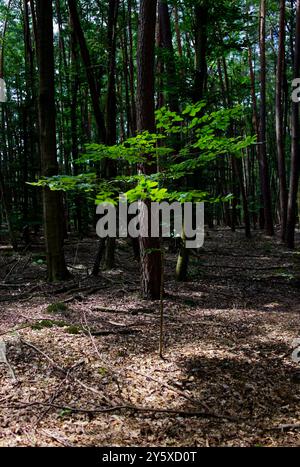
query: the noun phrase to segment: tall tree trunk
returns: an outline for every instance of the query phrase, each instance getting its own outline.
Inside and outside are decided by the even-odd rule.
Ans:
[[[120,88],[123,80],[124,84],[125,92],[125,108],[126,112],[127,124],[126,132],[122,132],[124,137],[126,133],[127,138],[134,135],[135,131],[135,125],[133,125],[133,121],[132,104],[130,97],[130,87],[129,89],[130,81],[130,75],[128,49],[128,32],[127,27],[124,27],[121,36],[121,46],[123,54],[123,75],[120,81]],[[125,8],[125,0],[122,3],[123,23],[125,26],[127,23],[127,12]]]
[[[146,130],[154,132],[155,128],[154,75],[154,63],[156,14],[157,0],[141,0],[140,7],[138,39],[137,64],[137,127],[139,132]],[[145,299],[159,299],[161,294],[161,272],[162,266],[160,244],[160,240],[155,238],[145,237],[141,235],[140,240],[141,268],[142,294]],[[154,165],[142,164],[140,167],[140,172],[149,175],[155,171]],[[148,215],[148,226],[150,232],[151,226],[149,212],[143,209],[140,215],[140,222],[143,223]],[[150,208],[150,201],[147,206]]]
[[[8,4],[7,5],[7,13],[5,18],[2,32],[1,36],[0,59],[0,78],[2,78],[3,80],[4,74],[4,56],[5,38],[7,30],[8,22],[8,21],[12,0],[9,0]]]
[[[116,87],[116,51],[117,29],[117,22],[119,7],[119,0],[109,0],[108,30],[108,55],[109,59],[108,72],[108,86],[106,104],[106,120],[107,136],[106,140],[108,145],[113,145],[116,143],[117,135],[116,121],[117,117]]]
[[[178,5],[175,2],[174,9],[175,27],[176,37],[178,52],[180,59],[183,55],[182,43],[181,34],[179,23]]]
[[[292,120],[291,124],[292,134],[291,161],[290,183],[290,187],[288,203],[287,226],[286,237],[286,241],[289,248],[294,248],[295,244],[295,235],[297,200],[299,180],[299,171],[300,165],[299,161],[300,157],[300,137],[299,114],[299,103],[292,102]],[[297,0],[296,7],[296,34],[294,58],[294,79],[299,78],[300,74],[300,0]]]
[[[54,85],[55,79],[54,72],[53,17],[52,0],[36,0],[37,26],[37,51],[39,70],[39,119],[42,175],[46,177],[54,176],[58,174],[58,167],[56,149],[55,97],[55,90]],[[62,198],[60,193],[49,189],[45,188],[43,193],[44,223],[48,272],[48,281],[65,280],[68,276],[65,260],[63,246]]]
[[[131,97],[132,119],[132,131],[133,135],[136,132],[137,126],[136,103],[135,96],[135,81],[134,62],[133,42],[132,19],[132,0],[128,0],[128,23],[129,45],[129,71],[130,91]]]
[[[208,8],[207,4],[201,4],[196,3],[195,7],[195,72],[194,95],[194,101],[203,100],[207,77],[207,41],[208,39],[207,34],[208,12]]]
[[[171,111],[178,112],[179,110],[179,106],[177,86],[177,79],[176,66],[175,62],[173,45],[172,40],[172,34],[170,16],[167,0],[159,0],[158,6],[159,22],[159,34],[160,42],[159,46],[162,48],[165,53],[163,55],[167,78],[167,91],[168,89],[167,101],[169,104]]]
[[[10,209],[7,197],[7,189],[6,191],[5,186],[4,179],[2,174],[1,165],[0,167],[0,199],[2,204],[2,208],[7,221],[8,233],[11,245],[16,252],[18,248],[18,246],[17,239],[14,230],[11,218],[11,209]]]
[[[257,102],[256,91],[256,87],[255,74],[253,65],[252,52],[251,46],[249,44],[248,51],[248,58],[250,75],[251,89],[252,106],[253,112],[253,125],[255,133],[257,137],[257,141],[259,141],[259,119]],[[259,144],[256,147],[256,155],[258,162],[259,166],[260,186],[261,190],[260,199],[261,207],[259,213],[259,224],[261,229],[263,229],[265,224],[264,220],[263,197],[262,195],[263,191],[262,186],[263,188],[263,180],[261,167],[260,160],[260,155]]]
[[[2,173],[1,164],[0,167],[0,196],[3,208],[7,223],[10,242],[14,250],[17,250],[18,247],[17,240],[13,225],[10,205],[5,187],[4,177]],[[12,0],[9,0],[7,7],[7,13],[5,19],[1,36],[0,61],[0,78],[3,79],[4,77],[4,52],[6,32],[7,32],[8,21]],[[4,125],[4,118],[3,120],[3,127]],[[1,115],[4,116],[4,113]]]
[[[119,7],[119,0],[109,0],[108,31],[108,54],[109,58],[108,75],[108,86],[106,108],[107,145],[112,145],[116,144],[117,136],[117,127],[116,123],[117,117],[116,81],[116,52],[117,30],[117,23]],[[106,244],[105,261],[105,265],[107,269],[112,269],[115,261],[115,254],[116,238],[109,238]],[[109,179],[117,175],[117,170],[115,161],[108,160],[106,165],[107,175]]]
[[[274,231],[272,215],[272,201],[271,197],[269,173],[267,153],[266,130],[266,0],[261,0],[260,7],[260,61],[261,73],[260,80],[261,84],[260,95],[261,100],[260,105],[260,126],[259,130],[260,159],[260,163],[262,178],[262,190],[264,206],[265,228],[266,234],[270,236],[274,236]]]
[[[72,22],[72,26],[76,35],[80,49],[82,59],[85,69],[90,92],[93,107],[94,115],[98,131],[99,140],[102,142],[106,142],[106,130],[104,117],[100,107],[99,95],[96,84],[95,77],[93,70],[89,51],[86,42],[84,34],[78,13],[77,7],[76,0],[68,0],[68,5]]]
[[[284,242],[286,232],[287,214],[287,206],[288,198],[286,174],[284,131],[284,114],[283,101],[284,79],[285,57],[285,0],[280,0],[280,26],[279,33],[278,56],[277,68],[276,85],[276,133],[277,145],[278,167],[280,198],[280,209],[281,231],[281,238]]]
[[[71,30],[71,68],[72,72],[71,87],[71,99],[70,106],[71,128],[71,149],[73,164],[73,172],[75,176],[79,175],[79,168],[76,162],[79,156],[78,137],[78,117],[77,112],[79,87],[80,89],[79,75],[78,56],[77,43],[74,30]],[[76,194],[75,199],[75,216],[74,222],[80,236],[83,237],[82,206],[82,198],[80,194]]]

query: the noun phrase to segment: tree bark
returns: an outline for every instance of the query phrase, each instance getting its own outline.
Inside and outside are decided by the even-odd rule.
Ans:
[[[135,82],[134,61],[133,43],[132,20],[132,0],[128,0],[128,23],[129,45],[129,71],[130,91],[131,97],[132,119],[132,134],[136,133],[137,125],[137,121],[135,91]]]
[[[207,77],[207,41],[208,39],[207,34],[208,12],[208,5],[201,5],[196,3],[195,7],[195,72],[194,95],[194,101],[198,101],[203,100]]]
[[[269,237],[274,235],[274,231],[272,213],[272,203],[270,187],[269,171],[267,153],[266,130],[266,0],[261,0],[260,7],[260,61],[261,73],[260,80],[261,84],[260,91],[260,125],[259,130],[260,164],[262,180],[262,191],[264,206],[265,228],[266,233]]]
[[[109,58],[108,75],[108,84],[106,108],[107,145],[112,145],[116,144],[117,138],[117,127],[116,123],[117,117],[116,81],[116,52],[117,30],[117,25],[119,6],[119,0],[109,0],[108,31],[108,54]],[[109,238],[106,243],[105,260],[105,265],[106,269],[111,269],[114,267],[115,259],[116,238]],[[115,161],[107,160],[106,167],[107,175],[108,179],[117,175],[117,169]]]
[[[259,141],[259,119],[257,102],[256,91],[256,87],[255,74],[253,66],[252,51],[250,44],[248,50],[248,57],[250,77],[251,87],[251,92],[253,115],[253,125],[255,133],[257,137],[257,141]],[[256,149],[256,156],[258,161],[259,167],[259,172],[261,193],[260,198],[261,207],[259,211],[259,223],[261,230],[264,229],[264,215],[262,189],[263,185],[263,181],[260,160],[260,154],[259,147],[257,144]]]
[[[300,154],[300,137],[299,114],[299,103],[292,102],[292,120],[291,124],[292,134],[291,160],[290,179],[290,186],[288,204],[286,240],[287,246],[293,249],[295,245],[295,235],[297,200],[299,180],[299,170],[300,166],[299,162]],[[300,0],[297,0],[296,7],[296,34],[294,58],[294,78],[299,78],[300,74]]]
[[[1,37],[0,59],[0,78],[2,78],[3,80],[4,72],[4,53],[5,39],[8,23],[8,19],[10,11],[12,0],[9,0],[8,4],[7,5],[7,13],[5,18],[2,32]]]
[[[89,51],[86,42],[84,34],[78,13],[77,7],[76,0],[68,0],[68,5],[72,22],[72,26],[76,35],[80,49],[82,59],[85,69],[91,97],[95,119],[98,131],[98,135],[101,142],[106,142],[106,130],[104,117],[100,107],[99,96],[96,84],[95,77],[93,70]]]
[[[159,22],[159,34],[160,42],[159,46],[163,49],[165,53],[163,55],[167,78],[167,83],[168,94],[166,99],[170,107],[170,110],[174,112],[179,112],[179,104],[177,86],[177,76],[175,60],[174,55],[174,51],[172,39],[172,34],[170,16],[167,0],[159,0],[158,6]]]
[[[182,58],[183,54],[182,43],[181,34],[179,24],[179,20],[178,7],[176,3],[175,4],[174,8],[175,26],[176,38],[179,57]]]
[[[58,167],[56,149],[56,137],[54,71],[53,22],[52,0],[36,0],[37,26],[37,51],[39,70],[39,121],[42,175],[45,177],[50,177],[58,174]],[[69,276],[65,261],[63,246],[62,197],[59,192],[45,188],[43,192],[44,223],[48,273],[48,280],[53,281],[64,280]]]
[[[137,128],[139,132],[147,130],[151,132],[155,132],[155,117],[154,86],[155,80],[154,78],[155,44],[156,9],[157,5],[157,0],[141,0],[140,6],[138,40],[137,63]],[[162,267],[160,243],[159,239],[147,237],[140,235],[140,242],[141,268],[141,276],[142,296],[146,299],[156,300],[160,298],[161,292],[161,271]],[[140,172],[149,175],[155,171],[154,165],[144,164],[140,164]],[[140,216],[141,226],[148,216],[148,226],[150,232],[151,226],[149,210],[142,209]],[[148,202],[146,207],[150,208],[150,202]]]
[[[280,0],[280,24],[279,33],[278,56],[277,68],[276,85],[276,133],[277,145],[278,167],[279,182],[280,204],[281,235],[282,242],[285,238],[287,218],[287,208],[288,198],[286,174],[284,128],[284,114],[283,101],[284,79],[285,55],[285,0]]]

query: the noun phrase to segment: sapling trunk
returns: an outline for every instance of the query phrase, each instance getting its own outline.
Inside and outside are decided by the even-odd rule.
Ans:
[[[177,281],[183,282],[187,280],[188,267],[189,263],[189,253],[187,248],[186,247],[186,236],[184,231],[183,231],[180,250],[177,262],[176,273],[176,277]]]

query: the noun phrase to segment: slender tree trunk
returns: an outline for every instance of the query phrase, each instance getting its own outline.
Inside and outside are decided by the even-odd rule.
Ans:
[[[246,238],[251,238],[251,230],[250,215],[249,211],[247,194],[246,189],[244,182],[243,166],[242,163],[241,159],[237,158],[233,155],[233,167],[234,173],[236,176],[238,180],[242,198],[243,208],[244,214],[245,232]]]
[[[284,241],[286,232],[287,214],[287,206],[288,198],[286,174],[285,153],[284,128],[284,115],[283,100],[285,57],[285,0],[280,0],[280,25],[279,34],[278,57],[277,67],[276,86],[276,131],[277,145],[278,165],[280,200],[281,239]]]
[[[132,117],[132,131],[133,135],[136,132],[137,126],[136,101],[135,96],[135,83],[134,60],[133,43],[132,20],[132,0],[128,0],[128,23],[129,45],[129,68],[130,74],[129,72],[130,88],[131,99]]]
[[[258,142],[260,137],[259,134],[259,119],[257,102],[256,91],[256,86],[255,75],[253,66],[252,51],[251,46],[249,46],[248,51],[248,56],[250,76],[251,86],[251,92],[253,115],[253,125],[256,137]],[[260,152],[258,144],[256,147],[256,156],[258,161],[259,167],[259,172],[261,193],[260,198],[261,207],[259,213],[259,224],[261,229],[264,229],[265,220],[264,222],[263,195],[262,196],[263,191],[263,179],[260,161]]]
[[[106,108],[107,145],[112,145],[116,144],[117,136],[117,127],[116,123],[117,117],[116,81],[116,52],[117,30],[117,23],[119,7],[119,0],[110,0],[109,3],[108,30],[108,54],[109,58],[108,75],[108,86]],[[105,260],[105,267],[108,269],[112,269],[115,261],[115,256],[116,238],[109,238],[106,245]],[[117,175],[117,170],[115,161],[108,160],[106,165],[107,175],[109,179]]]
[[[113,145],[116,143],[117,135],[116,121],[117,117],[116,86],[116,51],[117,29],[117,22],[119,7],[119,0],[109,0],[108,30],[108,55],[109,59],[108,74],[108,86],[106,104],[106,120],[107,136],[106,140],[108,145]]]
[[[297,212],[296,214],[297,206],[297,200],[299,180],[299,173],[300,165],[299,161],[300,157],[300,137],[299,114],[299,103],[292,102],[292,120],[291,124],[292,128],[292,137],[291,160],[290,185],[288,204],[286,241],[289,248],[294,248],[295,244],[295,231]],[[294,78],[299,78],[300,74],[300,0],[297,0],[296,7],[296,37],[294,57]]]
[[[186,237],[184,232],[183,232],[181,240],[179,255],[178,254],[176,269],[176,280],[180,282],[185,282],[187,279],[188,273],[189,259],[190,257],[188,249],[186,247]]]
[[[177,86],[177,76],[173,45],[172,40],[172,34],[170,16],[168,4],[167,0],[159,0],[158,6],[159,22],[159,34],[160,42],[159,46],[163,49],[165,53],[163,55],[167,78],[167,84],[166,88],[168,89],[167,101],[169,104],[171,111],[178,112],[179,110],[179,104]]]
[[[264,205],[265,229],[267,235],[272,236],[274,235],[274,231],[272,215],[272,201],[271,197],[269,173],[267,153],[266,130],[266,0],[261,0],[260,9],[260,57],[261,75],[260,80],[261,84],[260,93],[261,102],[260,103],[260,129],[259,133],[260,157],[260,164],[262,176],[262,190]]]
[[[71,149],[73,164],[73,172],[75,176],[79,175],[79,168],[76,162],[79,156],[78,139],[78,117],[77,113],[78,101],[78,97],[80,85],[78,71],[79,73],[77,43],[74,30],[71,30],[71,68],[72,72],[71,87],[71,100],[70,105],[71,123]],[[76,194],[75,199],[75,225],[80,236],[83,237],[84,232],[82,218],[82,198],[80,194]]]
[[[0,51],[0,78],[2,78],[3,80],[4,74],[4,56],[5,38],[7,30],[8,22],[8,21],[12,0],[9,0],[8,4],[7,5],[7,13],[5,18],[2,32],[1,36]]]
[[[16,236],[13,225],[11,217],[11,210],[9,204],[7,193],[5,186],[4,178],[2,172],[1,165],[0,168],[0,195],[4,213],[6,218],[7,223],[10,242],[14,250],[17,250],[18,246]],[[9,0],[7,7],[7,12],[2,31],[1,37],[0,60],[0,78],[3,79],[4,77],[4,55],[5,39],[7,30],[9,13],[10,13],[10,9],[12,1]],[[4,111],[1,115],[4,116]],[[4,125],[4,118],[3,123]]]
[[[35,43],[37,43],[38,39],[37,24],[36,9],[34,0],[30,0],[29,3],[30,3],[30,7],[32,20],[33,31]]]
[[[194,95],[194,100],[198,101],[203,99],[207,78],[207,41],[208,39],[207,34],[208,8],[207,4],[202,4],[196,3],[194,9],[195,7],[195,72]]]
[[[37,128],[38,114],[36,106],[36,91],[35,80],[34,57],[30,27],[29,8],[27,0],[23,0],[23,12],[24,34],[25,56],[25,82],[26,94],[23,114],[24,120],[24,157],[23,166],[24,188],[24,200],[23,221],[26,234],[23,236],[27,245],[29,242],[29,227],[27,226],[29,211],[29,192],[27,182],[30,176],[33,180],[36,178],[39,164],[37,162],[38,156],[38,152],[36,143],[38,138]],[[33,202],[36,206],[37,202],[38,190],[33,190]]]
[[[55,99],[54,78],[54,58],[53,35],[53,13],[51,0],[36,0],[37,20],[37,29],[38,35],[37,51],[39,70],[39,116],[42,175],[46,177],[53,176],[58,174],[58,167],[56,149]],[[43,191],[44,223],[48,272],[48,281],[65,280],[68,276],[68,272],[65,261],[63,245],[62,199],[60,193],[56,191],[51,191],[47,188]]]
[[[5,185],[1,169],[1,166],[0,168],[0,198],[2,205],[3,211],[6,218],[8,230],[8,233],[11,245],[16,252],[18,248],[18,246],[17,239],[14,230],[11,218],[11,211],[9,207],[7,196],[7,190],[5,189]]]
[[[174,7],[175,26],[176,37],[177,43],[178,53],[181,58],[183,55],[182,43],[180,27],[179,26],[179,22],[178,7],[176,3]]]
[[[129,67],[128,44],[128,32],[127,27],[123,27],[123,32],[121,36],[121,44],[123,55],[123,76],[122,78],[124,83],[125,91],[125,104],[127,123],[127,127],[126,132],[123,132],[123,137],[127,134],[127,138],[134,135],[135,131],[135,127],[133,123],[132,103],[130,97],[130,87],[129,89],[130,81],[130,77],[129,73],[130,71]],[[123,20],[125,26],[127,23],[127,12],[125,8],[125,1],[123,0],[122,10],[123,16]],[[122,126],[125,127],[125,125]]]
[[[156,14],[157,0],[141,0],[140,7],[138,39],[137,66],[137,127],[139,132],[146,130],[153,132],[155,131],[155,118],[154,113],[155,109],[154,96],[154,63]],[[145,237],[141,235],[140,240],[141,268],[142,294],[145,299],[159,300],[161,293],[161,274],[162,264],[161,257],[160,240],[155,238]],[[140,216],[140,221],[142,226],[148,219],[149,232],[151,228],[150,210],[142,209]],[[140,172],[149,175],[156,170],[152,165],[142,164],[140,167]],[[148,202],[146,207],[150,208],[150,202]]]
[[[92,64],[89,51],[86,42],[84,34],[78,13],[77,7],[76,0],[68,0],[68,5],[72,22],[72,26],[76,35],[80,49],[82,59],[85,69],[91,97],[95,119],[98,131],[98,135],[101,142],[106,142],[106,130],[104,117],[100,107],[99,95],[96,84],[95,77],[92,67]]]

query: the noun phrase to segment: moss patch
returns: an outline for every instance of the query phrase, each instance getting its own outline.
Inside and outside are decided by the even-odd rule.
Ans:
[[[79,334],[83,331],[82,327],[77,325],[71,325],[66,328],[66,333],[74,335],[78,335]]]
[[[68,307],[65,303],[59,302],[51,304],[47,307],[47,312],[50,313],[67,313],[70,311]]]
[[[36,330],[41,330],[47,328],[60,327],[64,327],[68,324],[62,321],[43,320],[42,320],[36,323],[31,326],[31,329]]]

